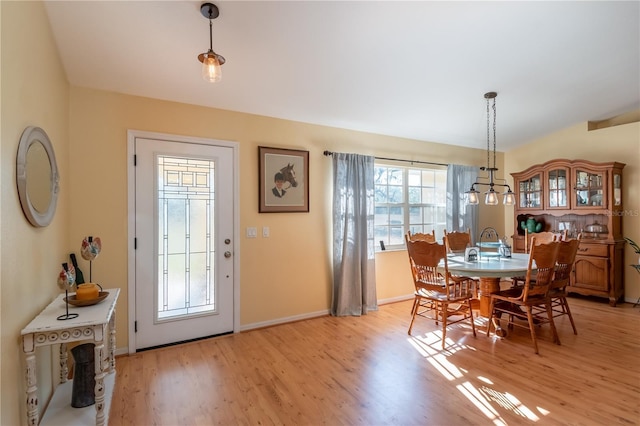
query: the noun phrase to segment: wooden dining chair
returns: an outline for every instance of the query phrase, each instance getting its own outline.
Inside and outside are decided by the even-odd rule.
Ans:
[[[561,241],[567,239],[567,230],[560,231],[558,232],[546,231],[530,234],[525,228],[525,252],[528,253],[530,252],[531,247],[530,247],[533,241],[532,237],[535,236],[535,240],[536,244],[542,244],[547,243],[553,241]]]
[[[406,234],[406,238],[410,241],[419,241],[436,242],[435,230],[431,230],[433,231],[430,233],[412,233],[409,230]]]
[[[463,254],[467,246],[470,246],[470,231],[468,228],[467,232],[460,232],[456,231],[448,233],[444,230],[444,243],[447,248],[447,253],[459,253]],[[464,281],[469,280],[473,281],[474,287],[473,286],[474,299],[478,298],[479,279],[473,277],[462,275],[454,275],[450,274],[450,279],[457,281]]]
[[[411,320],[408,331],[410,335],[416,316],[421,316],[442,322],[442,348],[445,349],[447,326],[469,319],[474,336],[476,336],[475,325],[473,319],[473,312],[471,304],[473,283],[468,280],[459,281],[450,279],[448,271],[446,246],[442,244],[423,241],[413,241],[407,240],[407,249],[410,260],[412,276],[415,284],[414,301]]]
[[[436,243],[435,230],[430,233],[411,233],[411,231],[407,231],[405,235],[405,241],[407,245],[411,241],[424,241],[430,243]],[[430,306],[431,303],[421,299],[420,306],[423,307]],[[412,304],[411,315],[413,316],[414,312],[418,305]],[[414,265],[413,261],[409,255],[409,260],[410,266],[413,271]]]
[[[468,227],[466,231],[457,231],[447,232],[445,228],[444,233],[446,237],[446,244],[448,253],[460,252],[464,252],[466,248],[471,246],[471,237],[470,230]]]
[[[535,329],[536,325],[550,323],[554,343],[560,344],[554,322],[549,295],[549,290],[555,271],[557,254],[559,249],[559,242],[554,241],[544,244],[538,244],[532,243],[524,286],[507,289],[491,294],[490,309],[489,307],[490,319],[487,328],[487,336],[489,336],[493,324],[496,335],[504,337],[506,332],[500,326],[501,317],[505,314],[509,317],[509,329],[515,326],[529,329],[533,343],[535,354],[539,353]],[[534,272],[536,272],[536,279],[532,280]],[[525,320],[521,322],[515,320]]]
[[[567,300],[566,286],[570,284],[570,278],[574,267],[576,256],[580,242],[580,235],[578,238],[560,242],[557,257],[554,277],[551,283],[549,291],[549,296],[554,318],[565,315],[568,316],[574,332],[577,336],[577,331],[574,320],[569,307]]]
[[[537,233],[531,234],[525,229],[525,252],[530,254],[531,245],[533,241],[537,244],[542,244],[554,241],[562,241],[567,239],[567,230],[559,232],[555,232],[545,231]],[[525,281],[525,276],[518,276],[516,277],[511,277],[512,283],[514,287],[523,285]],[[535,235],[535,240],[533,238]]]

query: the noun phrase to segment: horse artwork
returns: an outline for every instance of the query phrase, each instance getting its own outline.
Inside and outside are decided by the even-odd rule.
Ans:
[[[280,169],[280,174],[281,172],[284,177],[284,181],[290,185],[284,189],[286,189],[290,187],[295,187],[294,188],[298,186],[298,183],[296,179],[296,174],[294,169],[294,165],[290,163],[288,163],[288,165]]]
[[[259,165],[260,187],[259,212],[308,212],[308,202],[309,198],[308,189],[309,182],[308,163],[308,151],[304,151],[263,147],[259,147]]]

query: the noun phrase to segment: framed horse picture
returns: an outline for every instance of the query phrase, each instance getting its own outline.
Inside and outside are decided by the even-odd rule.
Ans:
[[[284,212],[309,212],[309,151],[274,148],[259,146],[259,213]]]

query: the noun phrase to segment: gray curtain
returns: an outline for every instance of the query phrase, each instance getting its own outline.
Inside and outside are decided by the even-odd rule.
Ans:
[[[474,243],[477,234],[478,226],[478,205],[468,205],[465,192],[469,190],[478,177],[479,171],[479,167],[473,166],[457,165],[449,164],[447,171],[447,182],[446,229],[448,232],[453,231],[465,231],[468,227],[471,231],[472,243]]]
[[[360,316],[372,310],[377,310],[377,302],[375,272],[374,227],[374,157],[353,154],[333,153],[333,267],[334,275],[333,282],[331,314],[335,316]]]

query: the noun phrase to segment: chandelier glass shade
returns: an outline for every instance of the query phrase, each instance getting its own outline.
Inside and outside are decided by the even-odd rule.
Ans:
[[[212,83],[219,82],[221,79],[222,72],[221,67],[225,62],[225,58],[212,50],[212,20],[219,16],[219,11],[216,5],[209,3],[203,3],[201,6],[201,13],[205,18],[209,19],[210,39],[210,46],[207,52],[202,53],[198,55],[198,59],[202,64],[202,76],[204,80]]]
[[[487,172],[489,176],[479,177],[476,181],[466,193],[468,197],[467,200],[469,204],[475,205],[479,204],[479,196],[480,192],[476,189],[476,186],[488,186],[489,188],[485,193],[485,204],[490,205],[499,205],[499,195],[495,188],[497,186],[507,188],[503,195],[503,205],[515,205],[515,195],[508,184],[504,183],[496,183],[495,172],[498,170],[495,165],[496,161],[496,112],[495,99],[497,96],[497,92],[489,92],[484,95],[486,100],[487,108],[487,166],[479,169]],[[490,145],[491,135],[490,116],[490,100],[493,100],[492,106],[493,114],[493,165],[490,164],[490,156],[491,152]],[[499,180],[506,182],[503,178]],[[480,179],[488,181],[480,181]]]

